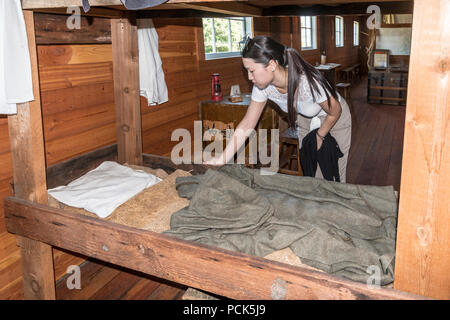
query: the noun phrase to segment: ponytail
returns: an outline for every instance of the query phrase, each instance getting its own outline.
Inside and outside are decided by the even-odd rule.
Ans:
[[[319,92],[318,84],[323,87],[328,102],[329,104],[330,94],[337,100],[338,98],[335,89],[323,75],[314,67],[304,60],[296,50],[289,47],[285,47],[285,54],[288,72],[288,99],[287,103],[288,107],[288,123],[291,128],[295,130],[297,117],[297,92],[299,84],[300,75],[304,73],[307,79],[313,99],[313,101],[316,101],[314,91]]]

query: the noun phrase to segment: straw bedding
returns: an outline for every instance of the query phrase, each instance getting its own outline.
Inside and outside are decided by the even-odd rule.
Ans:
[[[135,166],[128,166],[134,169],[143,170],[156,176],[162,179],[162,181],[142,191],[120,206],[110,215],[105,220],[112,222],[159,233],[170,229],[170,219],[172,214],[189,205],[189,199],[179,197],[176,187],[176,177],[191,176],[189,172],[181,170],[177,170],[170,174],[161,169],[153,169],[145,167]],[[320,271],[304,264],[300,261],[299,257],[294,254],[290,248],[287,248],[273,252],[264,258],[271,260]],[[86,210],[65,205],[48,194],[48,204],[50,206],[93,217],[98,218],[96,215]],[[182,299],[215,299],[215,298],[190,287]]]

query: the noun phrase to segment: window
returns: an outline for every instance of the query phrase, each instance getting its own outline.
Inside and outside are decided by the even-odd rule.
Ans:
[[[355,46],[359,46],[359,22],[355,21],[353,23],[353,45]]]
[[[205,60],[229,57],[235,57],[240,56],[241,47],[240,46],[246,38],[248,36],[252,37],[251,17],[229,17],[225,18],[203,18],[203,29],[205,53]]]
[[[301,16],[300,18],[301,40],[301,49],[303,50],[307,50],[316,49],[317,47],[316,42],[316,17],[314,16]]]
[[[344,23],[342,22],[344,21],[343,17],[339,16],[336,16],[335,19],[335,31],[336,43],[336,47],[342,47],[344,46],[344,42],[343,31],[344,33],[343,27]]]

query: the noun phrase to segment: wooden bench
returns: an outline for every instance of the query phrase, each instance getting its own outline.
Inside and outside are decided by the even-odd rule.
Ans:
[[[342,80],[344,80],[344,77],[346,82],[352,83],[356,76],[360,76],[360,64],[356,64],[351,66],[350,66],[341,70]]]

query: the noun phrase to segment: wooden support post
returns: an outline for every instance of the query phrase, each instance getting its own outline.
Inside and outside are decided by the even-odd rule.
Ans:
[[[142,137],[141,128],[140,95],[138,53],[138,49],[137,26],[134,12],[127,12],[123,18],[111,19],[111,31],[113,59],[114,90],[117,133],[118,155],[118,162],[138,165],[142,165]]]
[[[45,157],[39,88],[38,70],[33,17],[33,11],[23,11],[26,25],[33,77],[33,87],[34,101],[17,105],[17,115],[8,116],[8,123],[11,146],[11,152],[14,176],[14,185],[15,195],[20,198],[44,204],[47,202]],[[23,279],[24,295],[25,299],[55,299],[55,286],[52,251],[51,246],[31,239],[17,237],[18,243],[21,248],[21,256]]]
[[[449,177],[450,173],[450,44],[450,18],[450,2],[443,0],[414,0],[414,8],[413,27],[407,100],[402,173],[399,210],[397,245],[394,288],[439,299],[450,299],[450,213],[449,209],[450,187]]]

